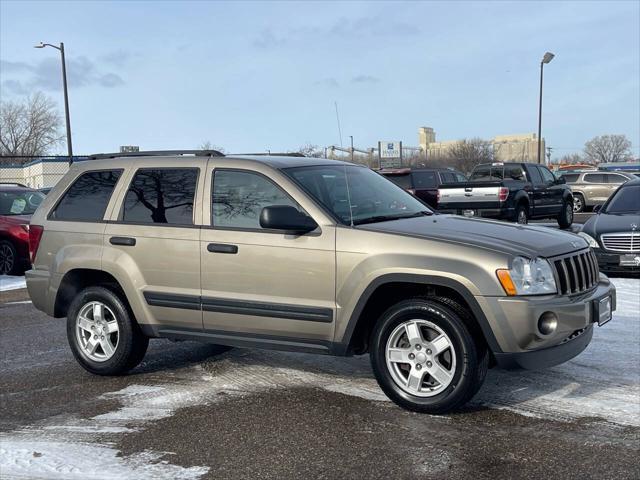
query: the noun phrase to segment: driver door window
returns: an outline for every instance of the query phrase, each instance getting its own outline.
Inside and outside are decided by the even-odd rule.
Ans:
[[[267,178],[259,174],[245,171],[220,170],[215,172],[214,176],[212,194],[212,225],[216,228],[230,228],[256,230],[261,230],[259,219],[262,209],[267,206],[282,205],[291,206],[301,211],[304,211],[291,197]]]

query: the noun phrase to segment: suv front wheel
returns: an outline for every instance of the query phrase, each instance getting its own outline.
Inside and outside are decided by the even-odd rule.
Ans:
[[[488,366],[488,353],[485,346],[477,344],[462,319],[462,312],[454,302],[441,302],[436,299],[416,298],[400,302],[386,311],[378,321],[372,334],[370,356],[374,373],[381,388],[389,398],[403,408],[418,412],[436,414],[449,412],[466,403],[480,388],[484,380]]]
[[[132,369],[142,361],[148,346],[148,339],[141,331],[131,316],[123,301],[112,291],[102,287],[88,287],[76,296],[69,308],[67,320],[67,337],[73,353],[79,364],[89,372],[100,375],[115,375],[122,374]]]

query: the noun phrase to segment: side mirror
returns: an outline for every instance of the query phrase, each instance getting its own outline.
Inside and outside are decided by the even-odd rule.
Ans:
[[[556,183],[559,184],[566,184],[566,178],[565,180],[564,176],[560,176],[562,177],[558,177]]]
[[[593,207],[593,212],[595,213],[599,213],[602,208],[602,205],[598,204]]]
[[[262,228],[278,230],[282,230],[288,233],[299,234],[304,234],[315,230],[318,226],[316,222],[310,217],[292,206],[284,205],[266,206],[262,209],[259,220]]]

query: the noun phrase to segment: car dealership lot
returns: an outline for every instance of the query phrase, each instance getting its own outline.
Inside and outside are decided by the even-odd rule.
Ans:
[[[370,477],[437,478],[472,474],[479,478],[502,477],[637,478],[636,457],[640,432],[640,279],[613,279],[618,289],[618,309],[612,322],[596,330],[592,344],[577,359],[543,372],[489,372],[487,382],[469,407],[460,413],[438,417],[415,414],[401,410],[386,399],[375,383],[366,357],[340,358],[238,349],[212,357],[212,346],[154,340],[142,366],[126,377],[102,378],[90,375],[76,364],[67,346],[64,321],[50,319],[32,307],[23,289],[0,293],[1,406],[0,475],[4,478],[217,478],[221,477],[288,478],[300,476],[358,478]]]

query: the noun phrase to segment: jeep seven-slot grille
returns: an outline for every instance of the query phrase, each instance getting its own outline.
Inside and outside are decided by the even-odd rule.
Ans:
[[[558,289],[560,294],[577,294],[591,289],[598,283],[599,273],[597,259],[593,251],[589,250],[571,254],[558,258],[552,259],[555,270]]]

